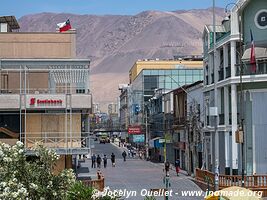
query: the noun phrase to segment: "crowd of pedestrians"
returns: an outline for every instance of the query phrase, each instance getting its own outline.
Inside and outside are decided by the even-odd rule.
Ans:
[[[101,156],[99,155],[96,156],[94,153],[91,157],[91,168],[101,168],[102,165],[101,165],[103,161],[103,165],[105,169],[107,167],[108,159],[108,158],[105,154],[103,158],[99,157]],[[111,163],[113,168],[114,166],[115,168],[115,155],[113,152],[110,157]],[[126,161],[126,154],[124,158],[124,152],[123,155],[124,161]],[[125,154],[127,153],[124,150]]]

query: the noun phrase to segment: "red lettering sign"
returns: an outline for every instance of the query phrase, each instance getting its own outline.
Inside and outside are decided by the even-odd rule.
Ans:
[[[35,103],[35,98],[31,98],[30,101],[30,105],[34,105]]]
[[[128,133],[131,134],[140,134],[141,132],[141,127],[139,126],[135,126],[137,127],[128,127]]]
[[[64,102],[60,99],[55,100],[53,99],[37,99],[36,101],[36,98],[31,98],[30,101],[30,105],[35,105],[35,101],[37,104],[37,105],[41,104],[45,105],[43,104],[48,105],[59,105],[63,103]]]

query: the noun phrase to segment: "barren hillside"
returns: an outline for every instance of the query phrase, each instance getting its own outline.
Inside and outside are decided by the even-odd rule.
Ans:
[[[202,54],[202,33],[204,25],[212,23],[212,9],[202,9],[198,10],[183,10],[170,12],[150,11],[145,11],[133,16],[106,15],[102,16],[88,15],[76,15],[64,13],[57,14],[53,13],[43,13],[23,16],[19,21],[22,32],[42,32],[55,31],[57,23],[62,22],[69,18],[73,28],[77,29],[77,56],[83,58],[91,58],[91,69],[92,75],[91,80],[92,90],[94,94],[94,101],[103,105],[100,109],[106,110],[104,104],[115,101],[119,93],[118,88],[118,83],[127,83],[129,70],[137,59],[143,59],[147,58],[152,59],[158,58],[163,59],[171,59],[175,55],[198,55]],[[216,11],[218,22],[224,16],[223,9],[218,8]]]

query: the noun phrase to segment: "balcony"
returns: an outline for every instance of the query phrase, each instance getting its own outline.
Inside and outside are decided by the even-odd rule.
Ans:
[[[256,70],[254,73],[252,70],[252,65],[248,63],[247,64],[245,63],[241,66],[243,67],[243,71],[242,75],[256,75],[267,74],[267,66],[266,61],[262,62],[258,62],[257,65]],[[240,65],[236,66],[236,76],[240,76],[240,66],[238,66]]]
[[[267,175],[265,174],[261,175],[250,175],[252,176],[246,175],[244,177],[244,185],[245,187],[254,191],[260,191],[262,192],[262,196],[265,197],[267,196]],[[212,172],[206,170],[202,170],[197,168],[195,171],[196,176],[195,177],[196,184],[200,186],[202,190],[206,190],[207,187],[209,187],[213,190],[215,186],[214,182],[215,178],[215,174]],[[240,175],[228,175],[220,174],[218,184],[219,182],[219,189],[228,188],[226,187],[235,186],[242,186],[242,176]]]
[[[90,149],[92,145],[92,142],[89,137],[73,136],[69,136],[67,137],[66,135],[62,134],[62,136],[57,136],[54,134],[49,133],[33,134],[28,135],[23,133],[22,136],[22,140],[24,143],[26,150],[26,154],[32,155],[31,154],[33,153],[32,149],[36,143],[41,144],[46,147],[55,150],[57,154],[65,154],[63,155],[70,154],[88,154]]]

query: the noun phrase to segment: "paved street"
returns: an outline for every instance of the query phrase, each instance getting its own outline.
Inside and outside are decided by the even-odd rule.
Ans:
[[[124,149],[123,148],[119,148],[113,144],[112,143],[100,144],[98,143],[100,142],[95,142],[95,147],[92,151],[92,154],[99,155],[102,157],[104,156],[102,155],[106,155],[109,159],[112,152],[113,153],[114,153],[116,158],[122,158],[122,153]]]
[[[105,185],[110,187],[111,191],[118,190],[124,190],[130,192],[134,195],[126,199],[134,199],[132,200],[145,199],[141,196],[141,192],[151,191],[149,189],[158,189],[164,187],[163,178],[164,177],[163,168],[160,164],[157,164],[150,162],[138,159],[128,159],[124,163],[122,159],[121,153],[123,149],[113,145],[114,144],[96,144],[96,147],[93,152],[101,155],[106,154],[109,158],[112,151],[116,154],[116,167],[111,167],[110,158],[108,161],[108,167],[105,169],[101,168],[102,173],[104,174],[105,180]],[[172,196],[169,197],[169,199],[177,200],[182,199],[203,199],[203,197],[198,197],[194,196],[188,197],[183,197],[181,193],[184,191],[200,191],[199,187],[189,180],[189,177],[182,174],[178,177],[175,174],[174,170],[171,170],[170,175],[170,190],[173,190]],[[89,167],[90,171],[90,174],[96,174],[96,169],[90,169],[91,162],[89,159],[82,163],[82,167]],[[164,199],[161,197],[157,199]],[[127,195],[125,193],[125,198]]]

